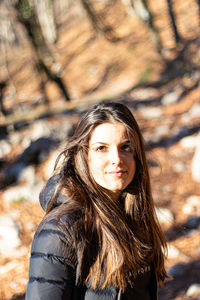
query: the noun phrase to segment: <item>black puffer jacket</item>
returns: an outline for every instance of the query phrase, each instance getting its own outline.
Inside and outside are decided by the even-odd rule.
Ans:
[[[79,260],[78,251],[74,248],[69,234],[69,238],[66,241],[66,235],[63,234],[62,228],[57,226],[56,220],[52,219],[40,224],[33,241],[31,252],[29,274],[29,280],[26,293],[26,300],[120,300],[157,300],[157,287],[156,276],[150,267],[145,270],[140,270],[132,288],[128,287],[124,293],[114,287],[109,287],[103,290],[93,290],[85,286],[81,286],[77,284],[76,271],[79,266]],[[46,211],[56,187],[60,177],[58,176],[53,176],[48,182],[45,188],[40,195],[40,201],[42,208]],[[62,222],[69,228],[69,233],[70,233],[72,229],[81,218],[81,212],[68,215],[62,218]],[[57,197],[55,197],[53,205],[55,207],[67,201],[66,196],[61,194]]]

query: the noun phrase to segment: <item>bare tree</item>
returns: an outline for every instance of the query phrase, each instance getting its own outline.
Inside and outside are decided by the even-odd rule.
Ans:
[[[159,39],[158,31],[155,25],[154,24],[153,16],[149,8],[148,4],[146,0],[122,0],[126,8],[127,12],[131,15],[135,16],[136,15],[144,22],[147,24],[151,31],[153,38],[155,41],[159,50],[160,50],[161,44],[160,37]]]
[[[200,0],[196,0],[198,5],[199,11],[199,17],[200,15]]]
[[[55,42],[57,38],[57,34],[55,21],[53,7],[53,1],[51,0],[34,0],[34,6],[36,10],[39,21],[40,24],[44,35],[46,40],[50,43],[55,43]]]
[[[6,110],[4,102],[4,93],[7,87],[9,86],[9,87],[13,97],[16,96],[16,90],[10,75],[9,70],[9,63],[7,53],[8,49],[11,45],[19,43],[14,26],[14,23],[12,17],[13,16],[12,11],[12,6],[11,6],[9,1],[8,0],[4,0],[4,1],[0,3],[0,46],[1,60],[2,66],[1,70],[3,75],[3,77],[0,83],[0,110],[3,115],[7,115],[10,113]]]
[[[6,89],[7,83],[6,81],[2,81],[1,83],[0,81],[0,111],[5,117],[8,113],[4,105],[3,99],[4,91],[5,87]]]
[[[91,2],[88,0],[81,0],[82,5],[85,10],[92,25],[96,33],[99,33],[103,34],[106,39],[112,42],[115,42],[119,40],[120,39],[116,37],[113,29],[111,25],[106,24],[104,19],[102,15],[101,15],[97,12],[92,4],[92,0]]]
[[[35,6],[27,0],[18,0],[15,6],[18,13],[18,19],[25,29],[32,45],[32,49],[33,49],[35,53],[36,65],[38,71],[41,75],[41,87],[44,88],[46,80],[50,80],[56,83],[66,100],[69,101],[70,99],[69,93],[61,77],[60,70],[57,70],[55,67],[57,64],[55,59],[47,43],[42,30],[36,11]]]
[[[180,42],[181,38],[179,33],[178,30],[176,23],[176,18],[174,14],[172,2],[171,0],[167,0],[169,15],[170,15],[172,27],[176,43]]]

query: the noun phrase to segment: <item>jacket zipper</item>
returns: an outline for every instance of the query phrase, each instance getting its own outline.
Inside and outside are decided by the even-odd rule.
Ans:
[[[118,292],[117,300],[121,300],[122,299],[122,295],[121,288]]]

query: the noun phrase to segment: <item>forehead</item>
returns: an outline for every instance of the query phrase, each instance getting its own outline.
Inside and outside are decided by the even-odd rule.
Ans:
[[[118,143],[123,142],[123,141],[128,139],[128,136],[126,128],[123,124],[118,122],[113,122],[115,123],[105,123],[101,124],[94,128],[94,129],[91,134],[89,143],[91,144],[101,142],[109,144],[112,143]]]

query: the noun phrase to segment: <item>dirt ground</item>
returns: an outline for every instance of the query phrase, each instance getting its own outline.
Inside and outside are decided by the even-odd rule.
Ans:
[[[198,86],[182,97],[181,101],[161,107],[163,119],[144,118],[141,109],[133,109],[133,99],[146,99],[145,94],[153,91],[147,88],[143,88],[121,96],[122,93],[139,82],[146,80],[159,80],[166,69],[166,65],[156,50],[155,44],[152,40],[147,27],[138,20],[126,15],[120,7],[110,8],[110,14],[115,8],[115,19],[111,21],[115,24],[118,17],[122,21],[115,31],[118,36],[128,36],[117,43],[110,43],[101,35],[95,38],[90,24],[82,15],[79,20],[73,18],[73,10],[71,19],[59,28],[59,39],[56,46],[57,50],[57,58],[63,67],[63,78],[68,87],[73,100],[69,103],[65,103],[60,93],[53,83],[48,83],[46,90],[50,100],[49,106],[50,110],[81,108],[81,102],[85,108],[94,102],[109,98],[126,100],[132,109],[146,139],[150,141],[155,136],[155,128],[165,123],[172,129],[176,128],[181,129],[184,125],[183,117],[194,105],[199,103],[200,88]],[[179,250],[180,255],[166,259],[167,271],[176,263],[183,264],[186,271],[179,276],[167,282],[165,286],[159,290],[159,300],[198,299],[185,296],[188,287],[193,283],[200,283],[200,227],[189,234],[184,225],[190,217],[194,216],[195,212],[188,214],[183,214],[183,208],[188,198],[193,195],[200,196],[199,184],[193,180],[191,172],[191,164],[194,153],[194,148],[187,149],[182,148],[181,139],[169,146],[155,146],[148,151],[153,193],[156,206],[166,208],[173,213],[175,219],[162,225],[169,245],[175,247]],[[39,204],[30,202],[16,203],[6,203],[3,199],[3,189],[0,193],[0,209],[1,215],[13,212],[14,220],[20,225],[21,254],[15,257],[9,258],[0,257],[0,279],[1,283],[0,300],[23,300],[28,278],[28,268],[31,242],[35,231],[44,214]],[[12,116],[5,118],[1,115],[1,125],[5,122],[12,122],[12,119],[25,117],[31,105],[38,104],[33,106],[31,120],[45,111],[46,107],[36,101],[42,96],[38,90],[39,84],[38,75],[35,71],[33,62],[30,58],[31,52],[28,44],[24,41],[24,49],[23,54],[19,49],[13,49],[15,59],[13,60],[13,53],[9,52],[9,67],[16,93],[14,93],[11,86],[6,93],[6,107],[14,112]],[[186,59],[199,66],[200,57],[196,23],[188,25],[187,21],[182,27],[182,33],[189,42],[184,53]],[[183,76],[171,81],[166,85],[153,89],[154,98],[160,97],[178,85],[191,86],[189,76]],[[175,57],[174,42],[170,29],[166,26],[164,41],[168,50],[168,56]],[[17,156],[21,150],[20,142],[18,146],[5,158],[5,163]],[[199,126],[200,118],[196,117],[191,120],[190,126]],[[164,17],[156,20],[160,26],[166,25],[167,20]],[[36,174],[42,174],[46,164],[38,166]],[[57,116],[47,117],[49,123],[58,122]],[[170,138],[173,134],[173,130],[166,133],[166,138]],[[186,1],[188,6],[193,7],[193,1]],[[152,10],[159,9],[152,2]],[[177,163],[184,168],[174,167]],[[177,0],[176,5],[181,2]],[[164,7],[160,7],[161,12]]]

